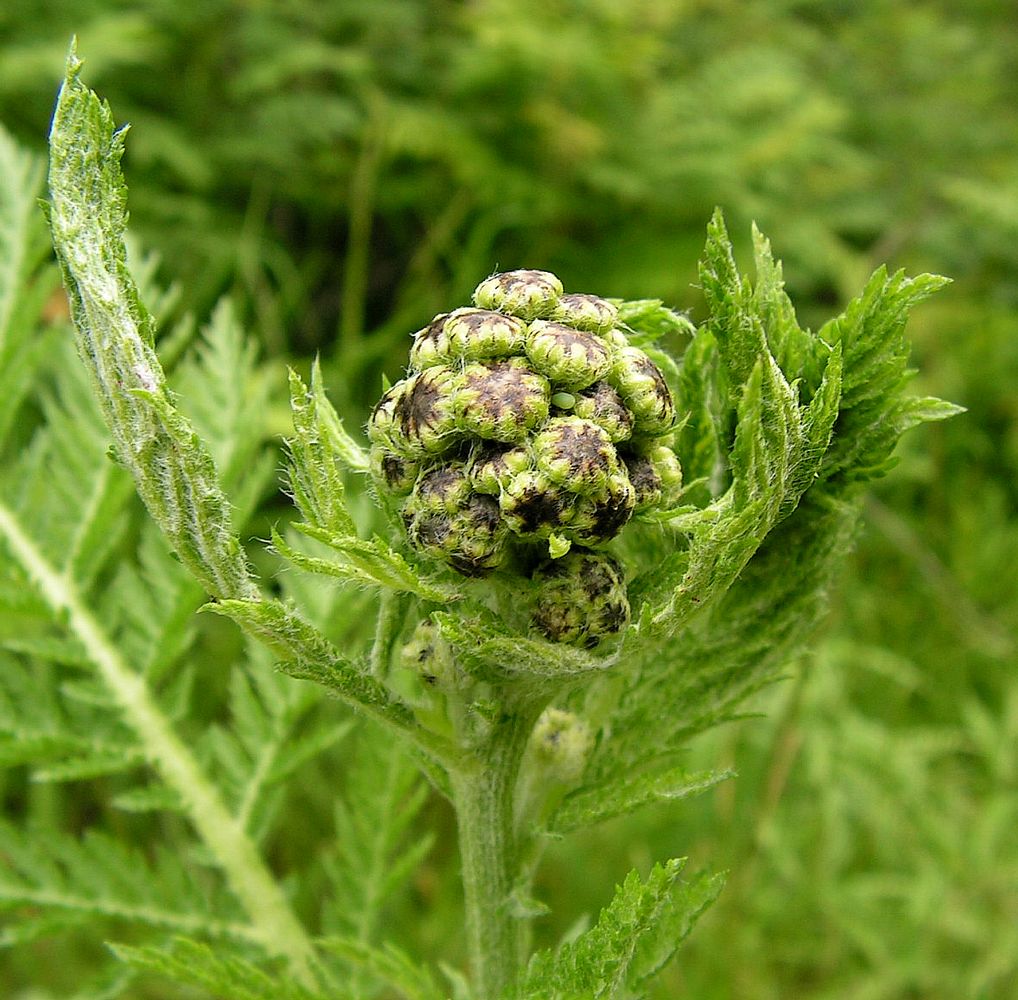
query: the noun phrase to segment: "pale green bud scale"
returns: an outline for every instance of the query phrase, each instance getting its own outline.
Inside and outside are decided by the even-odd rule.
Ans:
[[[614,304],[597,296],[585,294],[567,294],[560,297],[552,318],[573,328],[601,334],[609,332],[614,326],[618,317],[618,309]]]

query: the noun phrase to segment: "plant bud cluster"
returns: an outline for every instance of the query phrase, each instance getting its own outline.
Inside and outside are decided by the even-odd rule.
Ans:
[[[677,456],[665,443],[675,425],[675,404],[661,372],[647,354],[627,341],[612,303],[592,295],[564,294],[559,278],[544,271],[522,270],[493,275],[475,289],[473,306],[442,314],[414,335],[407,376],[386,392],[370,417],[371,468],[379,492],[397,502],[411,545],[468,576],[484,575],[503,564],[515,543],[545,540],[554,555],[572,546],[594,547],[613,539],[636,512],[673,503],[682,483]]]

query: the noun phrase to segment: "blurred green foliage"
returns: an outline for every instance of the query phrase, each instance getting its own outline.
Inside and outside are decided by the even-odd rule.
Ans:
[[[0,119],[27,146],[41,150],[70,34],[78,33],[92,83],[134,127],[126,165],[136,236],[162,256],[162,277],[178,285],[176,312],[202,315],[227,290],[273,361],[322,351],[330,387],[357,424],[384,368],[395,376],[410,332],[497,267],[549,267],[571,285],[698,308],[694,269],[710,209],[721,204],[736,235],[754,219],[770,237],[807,322],[844,300],[877,264],[946,273],[956,282],[911,323],[923,389],[968,406],[968,415],[908,438],[899,469],[880,488],[817,652],[796,677],[760,702],[768,713],[702,741],[698,765],[734,764],[741,776],[696,803],[617,822],[549,863],[541,889],[566,922],[601,906],[629,867],[679,852],[733,877],[655,995],[715,1000],[773,998],[1007,998],[1018,976],[1018,370],[1018,29],[1011,5],[995,2],[639,0],[299,0],[178,4],[168,0],[14,0],[0,8]],[[404,902],[393,912],[425,947],[446,937],[456,889],[450,818],[433,806],[438,842],[415,886],[426,916]],[[85,946],[62,959],[87,965]],[[548,941],[569,927],[545,926]]]

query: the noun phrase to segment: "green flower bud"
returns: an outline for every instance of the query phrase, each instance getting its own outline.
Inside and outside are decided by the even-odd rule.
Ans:
[[[391,445],[393,441],[401,437],[395,414],[397,405],[407,390],[407,383],[402,379],[385,392],[372,411],[368,421],[367,432],[370,441],[374,444],[384,446]]]
[[[478,493],[498,496],[516,475],[531,468],[532,462],[529,452],[524,447],[507,447],[494,444],[488,444],[475,449],[469,463],[471,484]]]
[[[456,414],[460,431],[485,439],[509,443],[520,443],[531,430],[547,419],[550,403],[550,388],[546,379],[532,371],[523,358],[511,358],[503,361],[470,364],[463,370],[461,387],[456,398]]]
[[[461,374],[441,366],[435,366],[411,376],[402,383],[404,390],[397,398],[393,412],[393,421],[399,433],[392,436],[392,443],[398,450],[401,446],[411,455],[442,454],[460,439],[455,412],[455,397],[463,381]]]
[[[445,361],[449,356],[447,339],[444,333],[445,322],[448,318],[449,313],[440,313],[425,327],[413,334],[414,342],[410,350],[410,360],[411,368],[420,370]]]
[[[549,707],[540,716],[531,735],[528,748],[536,763],[540,765],[544,777],[554,779],[566,784],[573,784],[580,778],[585,768],[594,744],[594,737],[587,723],[572,713]]]
[[[557,387],[573,392],[583,389],[607,375],[612,369],[612,354],[607,344],[594,334],[574,329],[561,323],[536,320],[529,327],[526,343],[527,353],[537,371],[544,375]]]
[[[420,463],[397,453],[380,444],[374,444],[370,452],[370,471],[377,485],[384,491],[397,496],[405,496],[411,492],[421,468]]]
[[[500,494],[499,502],[503,517],[509,529],[515,534],[527,537],[548,537],[551,533],[561,534],[563,529],[570,521],[574,513],[577,500],[576,496],[554,483],[545,475],[536,471],[525,471],[513,477]]]
[[[611,302],[593,295],[581,294],[561,295],[552,319],[577,329],[603,334],[611,330],[617,320],[619,310]]]
[[[549,479],[573,492],[589,495],[600,495],[606,490],[609,477],[618,470],[618,460],[615,449],[607,432],[593,422],[574,416],[550,418],[544,428],[534,439],[534,452],[537,469],[546,474]]]
[[[668,386],[661,372],[651,359],[639,348],[628,346],[617,351],[616,362],[608,379],[618,390],[635,420],[633,435],[658,436],[671,430],[675,422],[675,406]]]
[[[635,491],[637,512],[657,506],[672,506],[678,501],[682,487],[682,473],[679,461],[673,450],[663,445],[657,445],[635,454],[622,455],[630,481]]]
[[[456,359],[479,360],[506,357],[523,352],[526,328],[520,319],[487,310],[464,308],[438,317],[426,328],[417,334],[410,355],[411,367],[422,369]]]
[[[438,690],[448,690],[455,687],[456,677],[455,663],[450,648],[431,619],[426,617],[420,621],[409,641],[402,647],[401,654],[403,662],[406,666],[418,674],[428,687]]]
[[[457,462],[427,470],[422,474],[403,508],[403,517],[410,543],[421,552],[446,563],[464,575],[480,576],[497,567],[504,557],[506,528],[501,518],[497,500],[473,491],[463,466]]]
[[[599,496],[579,498],[574,514],[568,529],[564,534],[577,544],[593,547],[603,544],[616,537],[631,518],[635,508],[636,494],[624,469],[620,468],[608,478],[605,492]]]
[[[631,436],[634,423],[634,418],[617,390],[606,381],[598,381],[582,392],[576,395],[572,410],[575,415],[595,423],[605,430],[613,443],[623,442]]]
[[[537,270],[516,270],[493,275],[475,288],[473,300],[480,308],[502,311],[527,320],[551,315],[563,291],[561,282],[553,273]]]
[[[601,640],[622,630],[629,623],[630,611],[622,569],[618,561],[607,554],[574,549],[562,558],[545,562],[535,572],[533,578],[538,587],[532,619],[534,624],[545,636],[553,641],[589,648],[596,646]]]

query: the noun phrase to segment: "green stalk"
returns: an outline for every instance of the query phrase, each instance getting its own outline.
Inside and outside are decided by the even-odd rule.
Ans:
[[[525,921],[512,910],[511,899],[519,868],[519,848],[514,821],[514,799],[521,759],[540,706],[526,705],[504,715],[496,724],[483,746],[450,775],[457,817],[466,913],[467,941],[477,996],[494,999],[515,982],[523,945]]]

